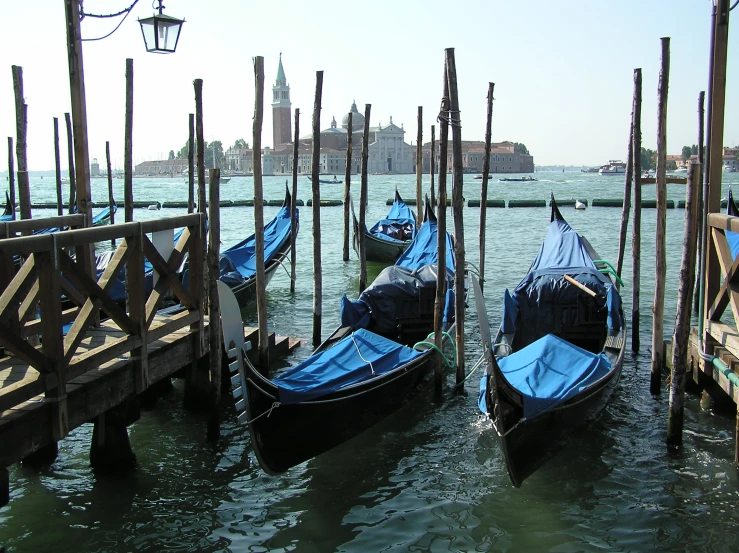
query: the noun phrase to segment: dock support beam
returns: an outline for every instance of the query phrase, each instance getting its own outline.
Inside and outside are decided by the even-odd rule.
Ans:
[[[9,473],[7,467],[0,467],[0,507],[1,507],[9,503]]]
[[[52,442],[52,443],[42,447],[25,457],[22,461],[23,465],[35,468],[40,468],[49,466],[55,461],[58,455],[58,442]]]
[[[138,420],[140,416],[140,411],[138,398],[134,396],[127,399],[122,403],[101,415],[95,419],[92,440],[90,450],[90,462],[93,469],[120,471],[132,470],[136,464],[136,457],[132,450],[127,430],[127,426]]]

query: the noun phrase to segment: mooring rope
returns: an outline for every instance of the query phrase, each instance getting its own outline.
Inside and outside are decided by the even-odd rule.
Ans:
[[[256,417],[246,422],[248,423],[245,424],[250,424],[254,422],[266,414],[268,419],[271,414],[273,410],[281,405],[279,402],[273,402],[270,408]]]
[[[354,333],[351,334],[352,341],[360,357],[364,362],[369,364],[373,376],[375,375],[375,371],[371,361],[366,360],[362,355],[357,343],[356,342],[354,338]]]
[[[471,370],[468,374],[462,381],[457,384],[457,387],[461,387],[479,368],[485,364],[485,357],[484,352],[477,361]]]

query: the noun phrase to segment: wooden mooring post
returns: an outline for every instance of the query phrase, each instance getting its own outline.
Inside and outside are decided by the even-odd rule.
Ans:
[[[667,102],[669,81],[670,57],[669,47],[670,43],[669,37],[662,37],[661,42],[662,50],[658,92],[658,125],[657,148],[656,189],[657,204],[655,286],[653,309],[652,349],[651,366],[650,393],[657,396],[661,391],[661,373],[664,362],[663,355],[664,333],[664,306],[666,267],[666,202],[667,198],[666,177],[666,159],[667,141],[666,137],[667,117]]]
[[[113,181],[110,151],[110,145],[109,141],[106,141],[106,157],[107,179],[109,203],[110,219],[110,223],[111,225],[115,224],[115,213],[114,208],[115,204],[113,188]],[[116,243],[115,238],[111,238],[111,246],[115,247]]]
[[[360,197],[359,201],[358,242],[360,268],[359,283],[359,290],[360,294],[364,291],[367,285],[366,242],[365,230],[366,226],[366,213],[368,197],[368,153],[369,131],[369,120],[371,108],[371,104],[365,104],[365,116],[363,132],[361,163]]]
[[[352,141],[353,133],[353,117],[351,109],[348,114],[347,127],[348,131],[347,136],[346,165],[345,170],[344,193],[344,206],[343,220],[344,224],[343,233],[343,245],[342,258],[345,262],[349,260],[350,232],[350,227],[351,223],[350,218],[351,182],[352,151],[353,147]]]
[[[203,106],[202,99],[203,79],[195,79],[193,82],[195,97],[196,111],[195,115],[196,137],[197,188],[198,205],[197,208],[198,213],[207,214],[207,206],[205,180],[205,170],[204,151],[205,147],[203,121]],[[204,312],[208,312],[208,294],[207,285],[204,278],[201,280],[203,287],[202,295],[204,299]],[[203,251],[206,251],[207,241],[207,233],[204,229],[201,239],[203,246]],[[201,266],[195,269],[204,274],[203,267]]]
[[[485,144],[483,166],[481,191],[479,241],[479,280],[481,289],[484,289],[485,277],[486,225],[487,205],[488,183],[490,164],[491,136],[491,128],[493,109],[493,103],[494,83],[490,82],[488,86],[487,107],[487,113],[485,137]]]
[[[701,165],[691,163],[686,195],[685,214],[685,225],[677,304],[676,322],[673,337],[672,364],[667,432],[667,443],[678,446],[682,441],[685,397],[685,383],[687,368],[692,298],[695,279],[696,251],[696,234],[697,230]]]
[[[619,245],[616,270],[618,276],[621,277],[622,273],[625,254],[625,250],[631,206],[631,198],[634,161],[633,139],[634,125],[634,108],[632,103],[632,110],[629,134],[626,173],[625,171],[624,194],[623,205],[619,237]],[[620,281],[616,278],[616,288],[620,291]]]
[[[16,128],[16,148],[17,170],[18,195],[20,207],[20,213],[21,219],[32,219],[31,209],[30,186],[28,178],[27,155],[27,106],[24,101],[22,67],[13,65],[12,70],[15,100]]]
[[[311,169],[312,179],[313,250],[313,271],[314,275],[313,298],[313,346],[317,347],[321,342],[322,308],[322,274],[321,251],[320,202],[320,118],[322,91],[323,71],[317,71],[312,126],[313,145],[312,152],[312,165]]]
[[[416,207],[417,215],[416,219],[419,228],[423,220],[423,204],[422,181],[422,173],[423,175],[422,164],[423,118],[423,107],[418,105],[417,124],[417,135],[416,158]]]
[[[696,292],[699,290],[704,267],[703,258],[704,241],[703,241],[706,213],[705,209],[708,193],[707,180],[703,179],[704,156],[703,152],[705,137],[705,112],[704,108],[705,102],[705,91],[700,91],[698,101],[698,162],[701,166],[700,185],[698,200],[697,245],[698,249],[696,254],[699,260],[699,270],[696,275],[696,281],[694,287],[694,303],[693,308],[696,314],[700,315],[700,294]]]
[[[256,291],[259,340],[258,345],[259,364],[262,374],[268,375],[270,362],[269,357],[269,341],[267,319],[266,288],[264,258],[264,226],[261,154],[261,139],[263,120],[264,86],[264,58],[257,55],[254,59],[255,87],[255,105],[253,127],[253,176],[254,198],[255,238],[256,273]]]
[[[13,138],[8,136],[8,188],[12,211],[12,219],[15,220],[15,207],[16,203],[15,188],[15,174],[14,165],[13,142]]]
[[[435,125],[431,125],[430,147],[430,200],[431,208],[435,210],[436,202],[435,191],[434,187],[435,173]]]
[[[633,227],[632,232],[632,317],[631,322],[632,352],[638,352],[640,345],[640,280],[641,220],[641,168],[640,155],[635,155],[633,167],[634,175]],[[641,152],[641,117],[642,83],[641,69],[637,67],[634,71],[634,95],[633,128],[632,138],[634,152]]]
[[[447,67],[445,62],[443,77],[443,92],[438,120],[440,129],[439,144],[439,169],[437,223],[437,255],[438,275],[435,301],[434,318],[435,344],[438,348],[435,363],[435,388],[437,395],[442,391],[444,360],[441,352],[443,348],[443,335],[442,331],[446,294],[446,215],[447,197],[446,178],[447,180],[449,109],[449,85],[447,77]],[[432,159],[434,154],[432,148]]]
[[[76,201],[76,175],[74,158],[73,133],[70,115],[69,113],[65,113],[65,120],[67,139],[68,161],[69,194],[68,201],[68,214],[73,214]]]
[[[293,159],[292,174],[292,190],[290,211],[291,213],[291,260],[290,289],[291,293],[295,294],[296,278],[296,268],[297,258],[296,245],[298,228],[297,207],[298,174],[299,148],[299,109],[295,108],[294,125]]]
[[[133,113],[133,59],[126,59],[126,90],[125,123],[124,146],[124,210],[125,222],[133,222],[133,164],[132,141]]]
[[[463,383],[465,376],[464,328],[465,308],[465,296],[464,292],[465,276],[465,252],[463,210],[464,204],[463,183],[461,123],[457,83],[456,66],[454,52],[454,48],[446,48],[447,77],[449,84],[450,114],[450,124],[452,128],[453,144],[453,173],[452,206],[454,221],[454,237],[455,271],[454,286],[455,290],[456,360],[456,382],[458,387]]]
[[[209,341],[210,413],[207,429],[207,436],[210,442],[217,441],[220,431],[220,419],[218,406],[221,398],[221,332],[220,305],[217,284],[220,273],[219,269],[220,245],[220,169],[210,169],[209,176],[209,240],[207,256],[209,308],[209,322],[208,329]],[[262,271],[264,270],[263,261],[263,228],[261,234],[257,231],[257,275],[259,275],[259,241],[261,235],[262,243]],[[257,280],[257,293],[259,298],[260,284]]]
[[[195,138],[195,127],[194,114],[190,113],[188,117],[189,124],[188,145],[188,213],[195,213],[195,189],[194,185],[195,173],[194,157],[195,151],[195,146],[194,142]]]
[[[57,205],[57,215],[62,217],[64,206],[62,197],[61,176],[61,167],[59,141],[59,132],[58,117],[53,117],[54,139],[55,169],[55,182]]]

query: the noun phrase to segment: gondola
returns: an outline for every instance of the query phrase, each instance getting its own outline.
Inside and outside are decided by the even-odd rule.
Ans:
[[[263,376],[244,358],[239,371],[240,390],[245,390],[241,420],[247,421],[253,447],[262,469],[269,474],[277,475],[350,439],[386,417],[418,393],[433,374],[435,355],[428,346],[415,343],[433,330],[433,310],[436,287],[437,235],[436,220],[427,206],[428,216],[411,246],[394,266],[385,268],[355,302],[342,297],[341,326],[304,361],[271,380]],[[447,234],[447,281],[450,291],[447,296],[446,319],[453,324],[453,262],[451,237]]]
[[[8,192],[6,192],[6,202],[4,211],[2,215],[0,215],[0,222],[9,221],[13,219],[13,207],[9,197]]]
[[[600,260],[586,239],[578,235],[562,217],[552,197],[552,215],[546,238],[528,273],[511,294],[507,289],[504,294],[503,321],[495,340],[491,341],[485,306],[475,282],[476,302],[487,367],[480,386],[479,408],[490,420],[504,456],[509,476],[514,486],[518,487],[565,444],[568,433],[600,414],[620,378],[626,335],[619,293],[607,273],[615,274],[609,264]]]
[[[415,216],[413,212],[404,202],[396,189],[394,202],[387,216],[379,221],[370,229],[364,228],[365,238],[366,259],[370,261],[390,263],[394,263],[410,245],[417,232]],[[359,240],[360,232],[359,223],[355,215],[352,202],[351,206],[353,222],[353,247],[359,256]]]
[[[107,206],[98,213],[98,214],[93,216],[92,226],[100,226],[108,224],[110,222],[111,214],[111,210],[110,206]],[[114,203],[112,207],[112,212],[114,215],[117,211],[117,205]]]
[[[244,307],[255,295],[256,279],[256,244],[255,235],[253,234],[247,238],[223,251],[220,257],[220,280],[227,284],[233,291],[240,306]],[[269,283],[277,269],[288,256],[291,246],[291,216],[290,212],[291,194],[287,189],[283,205],[273,220],[264,227],[265,285]]]

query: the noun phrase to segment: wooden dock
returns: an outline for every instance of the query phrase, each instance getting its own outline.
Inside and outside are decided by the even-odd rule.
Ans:
[[[91,452],[93,466],[115,468],[124,459],[134,459],[125,427],[138,419],[138,400],[154,385],[177,374],[185,378],[186,403],[216,411],[219,398],[213,397],[209,364],[208,316],[203,313],[204,272],[192,271],[189,288],[184,287],[175,273],[188,253],[191,267],[204,266],[204,216],[194,213],[186,216],[84,229],[84,215],[0,223],[0,439],[0,507],[9,501],[8,466],[21,460],[40,464],[53,461],[57,451],[57,443],[76,427],[89,422],[95,422]],[[93,244],[114,239],[119,243],[110,262],[99,277],[90,264]],[[300,342],[271,334],[269,359],[275,360],[289,353]],[[110,294],[123,268],[128,299],[124,308]],[[173,243],[174,229],[185,228],[166,260],[153,244]],[[159,311],[165,301],[181,302],[185,310],[173,315]],[[149,292],[145,284],[144,257],[154,266],[155,276]],[[33,236],[20,235],[51,226],[76,229]],[[245,329],[245,340],[255,345],[257,338],[255,329]]]

